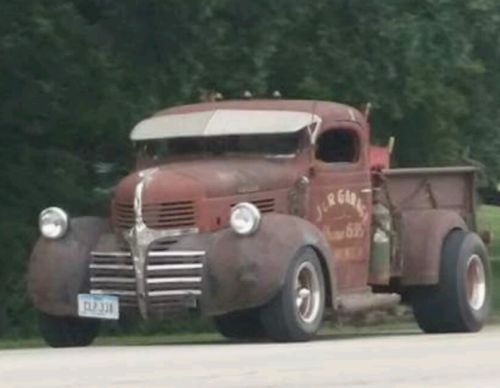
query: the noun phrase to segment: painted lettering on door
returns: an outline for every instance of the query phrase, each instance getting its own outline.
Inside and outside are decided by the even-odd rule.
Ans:
[[[321,229],[327,241],[330,243],[338,261],[351,261],[364,260],[365,241],[370,230],[368,208],[363,197],[359,192],[348,189],[338,189],[326,194],[323,199],[316,207],[315,215],[317,224]]]
[[[355,211],[363,223],[368,219],[368,215],[367,208],[360,196],[355,192],[348,189],[339,189],[336,191],[328,193],[326,197],[316,208],[316,221],[319,225],[332,209],[343,206],[349,206]]]

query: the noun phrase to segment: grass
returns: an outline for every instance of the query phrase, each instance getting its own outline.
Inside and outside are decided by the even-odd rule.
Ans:
[[[98,337],[91,346],[144,346],[167,345],[204,345],[225,344],[238,343],[226,339],[217,333],[213,332],[201,333],[163,334],[148,335],[104,336]],[[328,340],[333,339],[338,340],[354,338],[386,336],[393,335],[414,335],[421,332],[413,322],[392,322],[388,323],[365,326],[337,325],[325,323],[318,336],[318,340]],[[0,341],[0,350],[15,349],[27,349],[48,347],[41,338],[33,338],[31,339],[9,339]]]
[[[500,320],[500,260],[493,260],[491,263],[492,270],[493,286],[493,302],[492,300],[493,313],[496,319]]]
[[[206,333],[193,333],[171,334],[136,335],[99,336],[94,342],[92,346],[139,346],[162,345],[189,344],[204,344],[224,342],[224,339],[218,334],[211,331]],[[8,339],[0,341],[0,349],[10,349],[37,348],[46,347],[45,342],[40,338],[30,338],[28,339]]]
[[[97,338],[93,345],[98,346],[138,346],[163,345],[206,344],[229,343],[217,333],[210,331],[211,325],[195,319],[185,321],[186,326],[180,322],[180,326],[191,328],[192,332],[183,331],[175,333],[175,327],[168,333],[157,331],[145,335],[131,334],[105,335]],[[420,332],[415,323],[406,319],[390,318],[382,324],[368,324],[364,326],[342,325],[337,325],[326,323],[324,328],[320,331],[319,339],[343,339],[357,337],[368,337],[384,335],[409,334],[415,334]],[[490,230],[493,235],[493,241],[489,248],[491,259],[493,280],[498,286],[494,288],[493,303],[494,313],[490,322],[500,325],[500,207],[482,205],[478,212],[478,220],[479,230]],[[43,340],[39,338],[15,339],[0,339],[0,349],[38,348],[46,346]]]
[[[492,275],[494,288],[493,289],[493,316],[492,320],[497,323],[500,323],[500,206],[483,205],[479,207],[477,215],[478,219],[478,231],[489,230],[492,234],[492,240],[488,248],[489,250],[491,261]]]
[[[492,234],[493,239],[491,244],[489,248],[491,257],[495,259],[500,259],[500,207],[487,205],[483,205],[479,208],[478,215],[478,230],[489,230]]]
[[[489,247],[490,256],[492,260],[491,262],[493,283],[494,283],[493,294],[493,309],[494,321],[500,321],[500,207],[487,205],[482,205],[478,211],[478,230],[489,230],[492,234],[492,241]]]

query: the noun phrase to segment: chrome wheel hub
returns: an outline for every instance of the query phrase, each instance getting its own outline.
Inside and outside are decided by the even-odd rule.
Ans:
[[[297,268],[295,279],[295,304],[297,313],[301,320],[307,323],[312,323],[317,317],[320,310],[321,296],[321,292],[319,276],[314,266],[309,262],[304,262]]]
[[[466,269],[466,287],[467,299],[470,307],[475,310],[478,310],[482,308],[486,299],[486,278],[484,266],[482,260],[478,255],[475,254],[468,258]]]

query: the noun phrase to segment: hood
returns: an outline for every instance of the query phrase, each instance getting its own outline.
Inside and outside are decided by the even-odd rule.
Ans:
[[[151,176],[144,193],[143,202],[157,203],[199,199],[203,197],[208,198],[213,198],[273,190],[291,187],[302,174],[299,168],[292,161],[252,159],[226,159],[222,160],[198,160],[190,162],[182,162],[159,166]],[[141,171],[137,171],[123,179],[118,186],[115,193],[115,199],[120,202],[132,203],[134,196],[135,188],[142,178],[140,177]]]

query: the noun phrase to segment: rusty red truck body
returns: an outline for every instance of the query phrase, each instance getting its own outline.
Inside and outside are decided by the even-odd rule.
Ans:
[[[491,296],[490,270],[486,250],[480,238],[476,235],[474,169],[469,167],[390,169],[388,149],[370,146],[370,127],[362,113],[351,107],[329,102],[288,100],[254,100],[194,104],[164,110],[138,124],[130,134],[138,150],[137,168],[116,186],[108,220],[91,217],[69,218],[62,209],[48,208],[40,215],[41,236],[32,253],[29,271],[29,291],[34,305],[39,312],[42,335],[51,346],[88,345],[97,334],[99,319],[115,319],[130,314],[139,314],[145,319],[169,318],[176,312],[192,308],[214,318],[217,329],[225,336],[235,338],[265,337],[282,341],[308,340],[316,333],[327,310],[335,316],[391,306],[401,302],[409,303],[421,328],[426,332],[479,331],[488,315]]]

